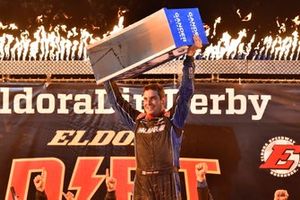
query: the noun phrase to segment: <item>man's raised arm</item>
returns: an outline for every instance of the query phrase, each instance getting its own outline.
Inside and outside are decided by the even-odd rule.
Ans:
[[[107,93],[108,97],[108,99],[114,110],[118,113],[121,118],[122,121],[132,130],[134,130],[135,124],[136,123],[135,121],[140,112],[133,108],[132,107],[122,96],[119,90],[117,85],[112,81],[108,81],[104,82],[104,87]]]
[[[171,110],[171,115],[173,112],[173,115],[172,120],[174,125],[178,128],[182,129],[183,127],[189,111],[189,102],[194,92],[194,69],[195,71],[194,57],[193,57],[197,49],[198,49],[202,48],[202,44],[201,39],[196,34],[193,39],[194,39],[194,44],[188,48],[187,55],[186,59],[184,60],[183,73],[182,80],[176,100],[174,105],[172,109]]]

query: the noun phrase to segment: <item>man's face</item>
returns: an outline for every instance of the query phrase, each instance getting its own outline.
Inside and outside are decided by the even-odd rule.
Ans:
[[[151,90],[146,90],[145,92],[144,90],[143,101],[144,109],[146,114],[150,114],[154,116],[156,116],[160,114],[164,107],[165,99],[166,98],[161,99],[159,96],[157,91]]]

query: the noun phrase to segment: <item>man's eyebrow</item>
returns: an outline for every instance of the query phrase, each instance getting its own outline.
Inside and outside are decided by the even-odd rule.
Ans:
[[[152,96],[147,97],[149,98],[154,98],[158,96],[159,95],[154,95]],[[144,96],[143,99],[148,98]]]

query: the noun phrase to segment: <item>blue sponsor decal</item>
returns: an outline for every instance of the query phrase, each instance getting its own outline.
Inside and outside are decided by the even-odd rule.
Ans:
[[[193,44],[193,35],[199,35],[204,45],[208,44],[208,42],[203,25],[203,23],[198,9],[196,8],[182,9],[168,9],[164,8],[165,13],[167,17],[169,24],[173,37],[176,47],[184,46]]]

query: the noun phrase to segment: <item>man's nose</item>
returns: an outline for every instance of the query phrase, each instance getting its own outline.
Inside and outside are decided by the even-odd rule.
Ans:
[[[148,105],[152,102],[149,100],[144,100],[144,104],[147,105]]]

